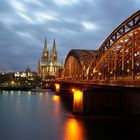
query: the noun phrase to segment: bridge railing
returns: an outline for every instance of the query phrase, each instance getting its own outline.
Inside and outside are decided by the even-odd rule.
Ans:
[[[77,84],[92,85],[98,85],[109,86],[124,87],[136,87],[140,88],[140,80],[138,79],[128,80],[130,79],[125,79],[109,80],[92,80],[94,79],[90,80],[92,79],[88,80],[77,80],[69,79],[69,80],[65,78],[58,78],[54,81],[57,83],[70,83]]]

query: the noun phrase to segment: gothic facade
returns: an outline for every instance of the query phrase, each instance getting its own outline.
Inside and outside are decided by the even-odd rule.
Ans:
[[[58,61],[56,46],[55,39],[54,39],[52,47],[52,51],[51,49],[50,54],[48,50],[47,40],[46,38],[44,44],[44,48],[43,50],[41,59],[38,64],[38,73],[40,77],[42,77],[43,80],[46,80],[52,78],[59,77],[61,76],[62,68],[62,64],[59,62]]]

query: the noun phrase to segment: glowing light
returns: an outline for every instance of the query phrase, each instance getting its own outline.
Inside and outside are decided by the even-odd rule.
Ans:
[[[15,92],[11,91],[11,95],[15,94],[13,93]]]
[[[5,93],[7,91],[3,90],[2,93]]]
[[[65,128],[64,139],[69,140],[84,140],[82,139],[86,136],[84,136],[85,134],[84,133],[82,124],[75,119],[73,118],[71,118],[67,120],[66,123]]]
[[[41,92],[40,91],[39,96],[42,96],[44,94]]]
[[[60,97],[56,95],[54,95],[52,99],[54,103],[54,112],[56,117],[59,115],[60,111]]]
[[[76,89],[72,88],[72,92],[75,92]]]
[[[82,97],[83,94],[82,91],[78,90],[75,90],[74,95],[74,97],[76,101],[80,101]]]
[[[55,86],[55,92],[58,93],[60,92],[60,84],[56,83]]]
[[[5,95],[8,95],[8,91],[3,91],[1,92]]]
[[[100,77],[102,75],[100,71],[99,74]]]
[[[96,73],[97,72],[95,68],[93,69],[93,73]]]
[[[60,89],[60,85],[59,84],[55,84],[56,89]]]
[[[31,95],[31,91],[28,91],[28,95]]]
[[[79,90],[75,90],[77,89],[73,90],[74,91],[73,96],[73,112],[78,113],[82,113],[83,111],[83,92]]]
[[[139,66],[139,62],[136,62],[136,66]]]
[[[13,81],[11,81],[11,84],[14,85],[16,83]]]
[[[54,95],[52,99],[54,101],[58,101],[60,99],[59,96],[55,95]]]
[[[46,88],[50,87],[49,86],[49,84],[46,84]]]

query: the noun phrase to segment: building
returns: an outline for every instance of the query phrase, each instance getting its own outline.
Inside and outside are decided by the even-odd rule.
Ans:
[[[47,40],[46,38],[44,44],[44,48],[43,50],[41,59],[38,64],[38,73],[40,77],[42,77],[43,80],[52,79],[50,78],[60,77],[62,72],[62,65],[58,60],[57,54],[56,45],[55,39],[54,39],[52,47],[52,51],[51,49],[50,54],[48,50]]]
[[[37,86],[41,86],[41,82],[42,82],[41,78],[38,76],[37,72],[33,71],[29,68],[29,65],[26,70],[22,71],[9,72],[3,73],[4,72],[0,73],[0,84],[2,88],[3,86],[3,89],[8,90],[10,90],[12,88],[14,90],[25,90],[29,89],[34,88]]]

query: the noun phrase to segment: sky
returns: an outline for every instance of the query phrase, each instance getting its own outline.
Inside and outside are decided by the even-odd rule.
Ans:
[[[134,13],[140,9],[140,0],[0,0],[0,69],[7,69],[7,71],[12,71],[25,70],[29,66],[32,70],[37,71],[37,66],[42,54],[43,46],[45,38],[47,37],[48,49],[51,50],[53,41],[55,36],[56,43],[56,47],[58,52],[58,58],[60,62],[64,61],[68,53],[72,49],[82,49],[93,50],[98,49],[106,38],[110,35],[112,31],[116,28],[126,19]]]

